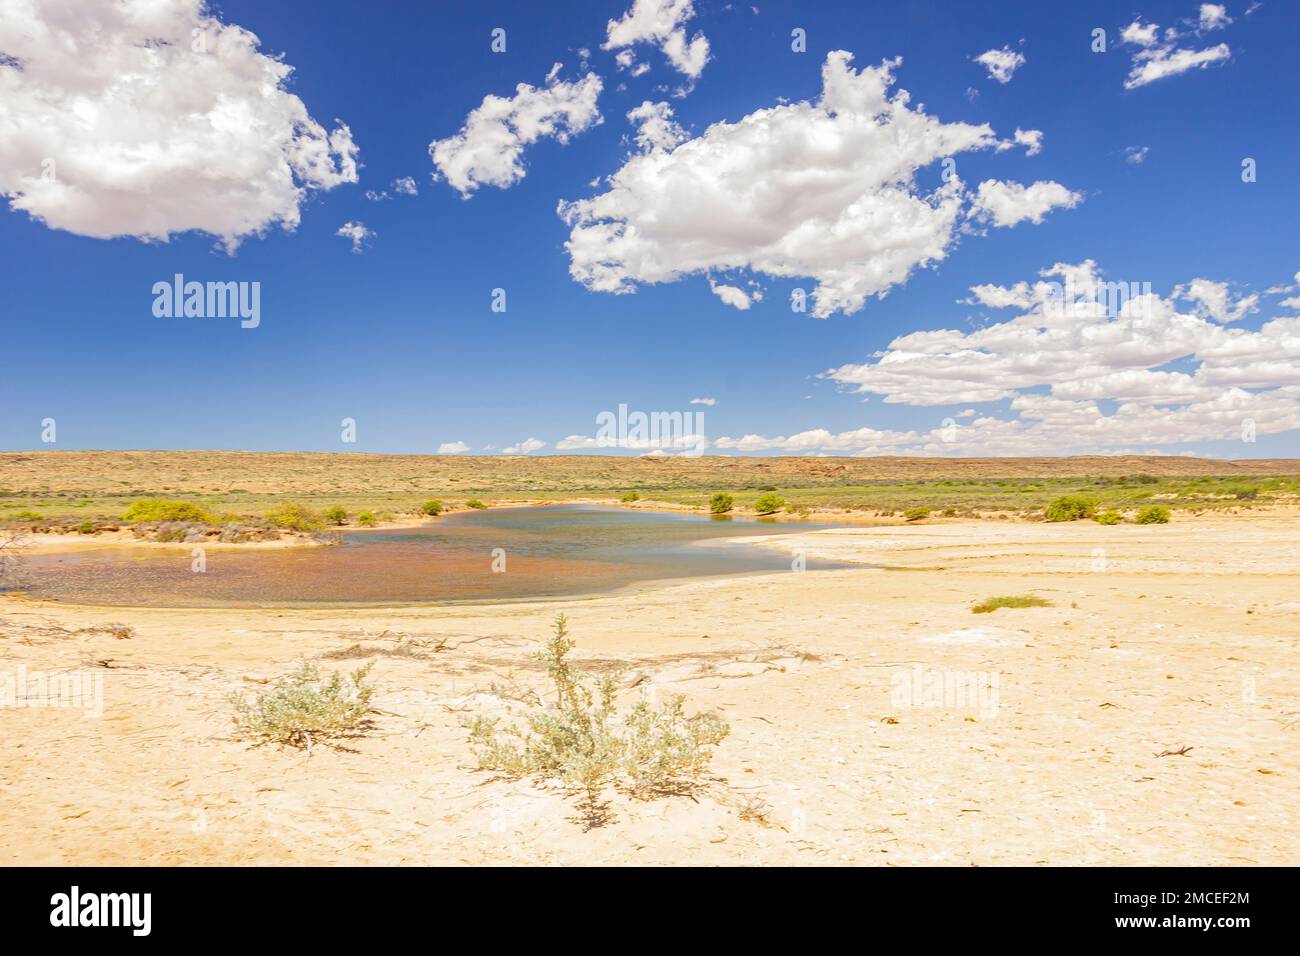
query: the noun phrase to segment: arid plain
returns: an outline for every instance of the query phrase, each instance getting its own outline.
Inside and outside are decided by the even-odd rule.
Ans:
[[[589,598],[446,606],[338,609],[86,607],[0,594],[0,671],[102,673],[102,714],[39,706],[0,708],[0,822],[4,864],[764,863],[897,865],[1280,864],[1294,861],[1300,841],[1300,635],[1300,514],[1285,478],[1300,473],[1298,462],[1203,462],[1192,459],[1052,459],[968,462],[858,459],[511,459],[477,460],[147,453],[12,453],[0,456],[0,487],[13,509],[111,517],[133,496],[215,497],[233,509],[290,497],[318,502],[477,494],[487,502],[617,501],[621,491],[640,490],[633,507],[693,508],[708,490],[735,490],[738,501],[768,485],[841,528],[773,534],[745,545],[789,552],[790,571],[651,583]],[[731,726],[698,790],[645,801],[611,790],[609,820],[588,830],[576,818],[573,796],[533,779],[509,780],[478,769],[463,724],[469,714],[520,715],[547,678],[536,657],[557,612],[567,614],[580,666],[620,674],[620,700],[684,693],[688,711],[714,711]],[[230,694],[256,692],[306,658],[331,671],[374,662],[371,727],[332,748],[255,747],[232,733]],[[1169,524],[1044,522],[998,497],[1141,473],[1173,507]],[[974,604],[997,595],[1036,596],[1046,605],[972,614]],[[1261,486],[1199,495],[1193,483],[1210,475]],[[936,506],[923,520],[902,520],[887,494]],[[799,558],[833,557],[850,567],[801,573]],[[984,505],[950,484],[978,481]],[[981,482],[1005,479],[1012,487],[989,493]]]

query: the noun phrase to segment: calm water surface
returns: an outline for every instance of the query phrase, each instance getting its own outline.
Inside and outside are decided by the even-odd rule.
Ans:
[[[207,550],[205,573],[193,573],[189,549],[107,548],[30,557],[26,563],[26,591],[36,597],[76,603],[171,606],[273,606],[493,601],[588,594],[655,580],[750,573],[790,568],[789,554],[726,539],[812,530],[831,526],[809,522],[785,523],[573,505],[454,513],[417,529],[348,533],[339,546],[259,551]],[[505,550],[505,573],[492,572],[493,549]],[[808,560],[809,570],[844,566],[832,562]]]

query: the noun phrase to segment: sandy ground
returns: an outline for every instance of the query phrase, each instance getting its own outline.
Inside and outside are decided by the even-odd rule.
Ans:
[[[764,540],[763,545],[887,566],[688,582],[577,601],[353,612],[71,608],[0,598],[0,674],[73,671],[103,675],[102,716],[67,708],[0,708],[0,862],[16,864],[866,864],[871,865],[1294,864],[1300,861],[1300,637],[1300,517],[1259,513],[1149,527],[978,522],[806,532]],[[510,682],[541,689],[545,679],[532,658],[557,611],[567,612],[582,662],[627,664],[642,683],[625,694],[682,692],[690,710],[717,710],[733,728],[717,752],[711,785],[697,795],[643,802],[612,796],[613,822],[584,833],[571,801],[560,792],[475,771],[461,722],[470,712],[519,712],[522,705],[493,691]],[[253,748],[231,736],[229,693],[253,691],[307,658],[358,644],[373,654],[378,710],[372,731],[338,749]],[[1055,606],[972,615],[973,602],[1001,594],[1039,594]],[[945,680],[986,688],[976,701],[930,691]]]

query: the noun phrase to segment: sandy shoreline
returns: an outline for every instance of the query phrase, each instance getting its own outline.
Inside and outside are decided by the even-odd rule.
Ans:
[[[1146,527],[977,521],[792,533],[762,540],[762,546],[912,569],[902,573],[863,568],[676,583],[585,599],[437,608],[282,610],[88,608],[0,598],[0,672],[79,671],[103,675],[103,715],[95,719],[69,709],[0,708],[0,825],[7,835],[0,862],[18,864],[461,863],[1120,864],[1294,864],[1300,815],[1300,664],[1295,624],[1300,606],[1300,518],[1264,513]],[[689,710],[718,710],[733,727],[714,760],[715,785],[702,797],[640,802],[614,798],[615,822],[587,833],[570,821],[573,803],[555,791],[476,773],[460,720],[473,711],[506,712],[519,706],[492,690],[511,680],[540,688],[545,680],[531,658],[556,611],[568,613],[581,660],[630,665],[656,693],[685,693]],[[295,663],[357,645],[376,662],[376,728],[345,751],[256,749],[230,737],[228,694],[260,687]],[[996,682],[995,707],[913,694],[929,676],[978,675]],[[1040,594],[1055,606],[972,615],[971,604],[993,594]],[[324,667],[352,668],[359,662],[324,660]],[[765,822],[741,811],[762,805]],[[129,625],[129,638],[104,625]]]

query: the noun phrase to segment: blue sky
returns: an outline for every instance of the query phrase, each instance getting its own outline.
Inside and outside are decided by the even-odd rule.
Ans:
[[[691,79],[652,40],[629,47],[649,71],[634,77],[601,43],[633,3],[258,3],[229,0],[206,14],[257,35],[261,51],[294,67],[283,86],[327,132],[346,123],[359,165],[355,182],[323,180],[302,195],[296,229],[271,223],[227,253],[212,228],[141,239],[140,211],[170,192],[184,222],[186,196],[211,188],[214,223],[249,195],[225,196],[204,169],[239,170],[247,144],[205,139],[193,168],[144,175],[125,209],[95,192],[117,187],[70,154],[84,143],[37,135],[40,108],[70,112],[77,91],[24,91],[0,117],[31,135],[31,150],[0,149],[0,186],[14,208],[0,220],[7,355],[0,448],[190,448],[431,453],[449,441],[492,452],[534,437],[552,454],[566,436],[594,436],[599,412],[618,408],[703,412],[711,449],[769,454],[984,454],[1154,451],[1234,457],[1300,457],[1297,331],[1283,322],[1247,349],[1239,341],[1300,310],[1283,304],[1300,268],[1300,187],[1293,172],[1300,146],[1294,53],[1300,10],[1280,0],[1224,4],[1225,23],[1203,30],[1198,3],[1049,4],[695,2],[683,34],[708,38],[708,60]],[[971,194],[980,182],[1057,183],[1076,197],[1034,221],[1001,226],[971,218],[949,234],[941,260],[918,264],[883,297],[819,318],[790,310],[791,289],[814,289],[817,278],[721,266],[654,283],[631,275],[632,295],[593,290],[571,277],[570,230],[556,204],[596,196],[638,151],[627,112],[646,101],[667,103],[688,147],[716,123],[822,96],[822,67],[833,50],[849,51],[855,71],[901,56],[892,85],[942,124],[987,124],[1001,141],[1018,129],[1042,131],[1042,150],[981,148],[959,153],[956,170]],[[1146,282],[1165,303],[1195,279],[1227,284],[1228,304],[1259,296],[1237,319],[1217,315],[1208,297],[1179,299],[1180,333],[1220,354],[1192,384],[1200,359],[1178,356],[1135,366],[1111,354],[1047,363],[1031,340],[975,363],[969,352],[997,350],[971,338],[912,364],[909,380],[882,382],[879,368],[819,378],[826,370],[873,365],[899,335],[945,329],[969,334],[1020,315],[971,298],[971,286],[1040,280],[1040,269],[1092,259],[1105,279]],[[488,94],[511,97],[520,82],[543,88],[554,63],[560,84],[597,76],[600,122],[559,141],[546,135],[522,148],[523,177],[506,188],[485,183],[464,199],[430,161],[429,143],[454,137]],[[260,282],[261,324],[252,330],[225,319],[155,317],[151,287],[178,272],[188,279]],[[41,149],[53,153],[90,210],[78,219],[55,200],[20,202]],[[1231,51],[1216,62],[1126,89],[1141,50],[1202,51],[1223,44]],[[0,37],[11,83],[36,83],[41,49],[13,39],[24,27],[5,23]],[[951,384],[953,401],[915,400],[947,368],[985,362],[984,384]],[[973,58],[1003,48],[1025,58],[1003,84]],[[741,311],[710,292],[710,278],[763,296]],[[924,163],[906,189],[922,196],[941,186],[939,162]],[[1132,23],[1161,25],[1152,44],[1121,43],[1121,29]],[[1089,423],[1130,403],[1124,421],[1100,438]],[[356,253],[339,228],[361,222],[370,233]],[[1012,384],[1005,371],[1038,363],[1044,370]],[[41,421],[57,421],[57,444],[41,445]],[[1144,382],[1105,392],[1118,376],[1138,372]],[[356,443],[341,442],[341,419],[356,419]],[[807,52],[791,51],[791,29],[806,30]],[[495,27],[506,29],[506,53],[489,49]],[[1106,53],[1089,49],[1098,26],[1108,33]],[[506,312],[490,310],[494,288],[506,290]],[[419,195],[398,194],[394,181],[412,177]],[[1242,182],[1242,160],[1256,160],[1256,181]],[[1257,423],[1254,443],[1240,440],[1243,419]],[[1027,398],[979,396],[1006,387]],[[121,115],[100,138],[131,127]],[[938,436],[955,425],[961,438],[947,445]],[[113,109],[150,111],[148,99]],[[1087,382],[1066,383],[1085,364]]]

